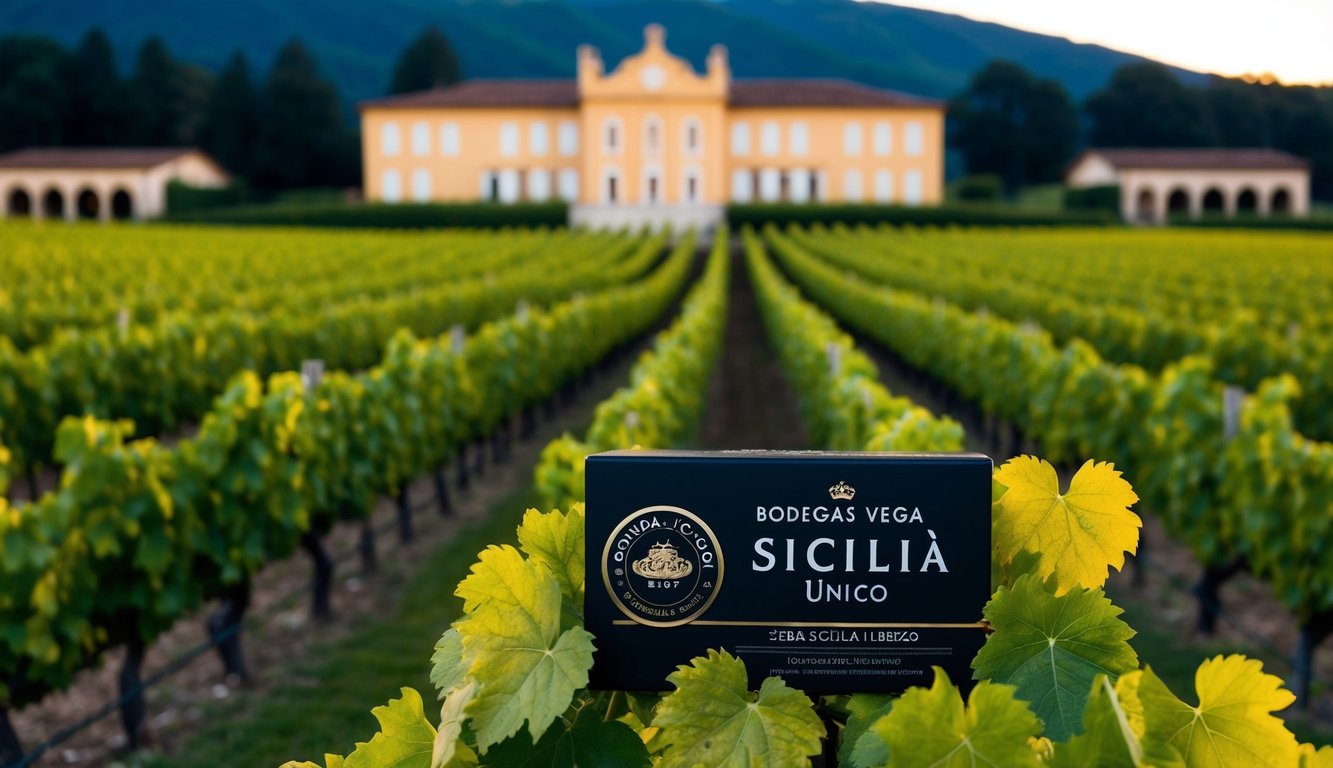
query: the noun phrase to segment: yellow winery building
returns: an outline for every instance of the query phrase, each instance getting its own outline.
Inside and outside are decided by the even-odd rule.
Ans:
[[[668,224],[708,226],[721,220],[726,202],[862,202],[933,204],[941,200],[944,162],[943,103],[839,80],[733,80],[725,48],[713,46],[703,75],[665,49],[665,30],[654,24],[645,29],[645,47],[607,74],[598,50],[584,45],[578,50],[576,80],[479,80],[361,103],[365,197],[372,201],[543,201],[561,198],[571,203],[571,223],[613,227]]]

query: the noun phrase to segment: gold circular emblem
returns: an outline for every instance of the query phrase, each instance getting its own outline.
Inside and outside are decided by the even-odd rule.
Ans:
[[[602,553],[602,568],[605,587],[616,606],[629,618],[644,625],[659,627],[679,626],[695,620],[710,607],[720,588],[723,576],[723,558],[716,536],[708,525],[696,515],[680,507],[659,505],[642,508],[627,516],[616,528],[607,540]]]

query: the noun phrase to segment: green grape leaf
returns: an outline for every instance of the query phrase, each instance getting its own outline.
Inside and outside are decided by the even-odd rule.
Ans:
[[[374,708],[371,712],[380,723],[381,729],[369,742],[358,743],[355,750],[344,760],[344,768],[381,768],[388,765],[397,768],[430,768],[436,730],[425,717],[421,695],[412,688],[405,687],[400,689],[403,698],[392,700],[386,705]]]
[[[325,754],[325,765],[321,766],[313,761],[289,761],[281,765],[280,768],[344,768],[345,762],[342,756],[331,754]]]
[[[667,747],[657,768],[691,768],[702,765],[720,768],[748,768],[753,765],[775,765],[790,766],[807,764],[807,756],[819,754],[825,729],[809,698],[774,676],[765,679],[757,696],[748,692],[745,664],[725,651],[709,650],[707,657],[697,657],[667,677],[677,688],[662,699],[652,725],[662,728],[661,735]]]
[[[562,593],[574,604],[580,603],[584,584],[584,519],[583,504],[573,504],[567,514],[557,511],[542,513],[535,509],[528,509],[518,530],[518,538],[521,548],[530,558],[547,566],[560,582]]]
[[[467,677],[468,665],[464,663],[462,638],[456,626],[445,631],[435,646],[431,659],[431,667],[430,679],[439,692],[439,698],[443,699],[449,692],[463,684]]]
[[[1038,768],[1040,762],[1029,741],[1039,734],[1041,724],[1024,702],[1015,698],[1012,686],[981,681],[971,692],[965,710],[963,700],[943,669],[934,667],[935,678],[931,688],[915,687],[905,692],[888,714],[872,725],[858,744],[858,752],[863,750],[860,742],[877,737],[887,747],[891,764],[896,768],[969,768],[980,765]]]
[[[857,693],[850,696],[847,701],[848,716],[845,727],[841,735],[838,751],[838,763],[854,766],[870,766],[887,762],[888,755],[882,741],[875,739],[867,740],[867,754],[857,753],[856,748],[859,740],[871,726],[891,710],[894,698],[886,694]]]
[[[493,747],[486,757],[486,765],[507,768],[620,768],[641,768],[649,764],[649,754],[639,736],[627,725],[619,721],[604,722],[593,706],[583,706],[571,725],[561,722],[548,729],[541,739],[534,744],[525,735],[519,734]]]
[[[1008,488],[996,506],[994,528],[996,549],[1001,561],[1008,564],[1023,550],[1038,554],[1038,574],[1043,578],[1055,577],[1058,595],[1078,586],[1095,589],[1105,583],[1109,567],[1123,568],[1125,554],[1136,551],[1141,519],[1127,508],[1139,500],[1128,482],[1108,463],[1086,462],[1074,476],[1066,493],[1060,494],[1057,472],[1048,462],[1023,455],[1005,463],[995,474],[995,480]]]
[[[441,722],[437,733],[431,760],[430,768],[466,768],[477,764],[477,756],[462,740],[462,731],[465,718],[464,710],[475,694],[476,690],[476,683],[468,683],[453,689],[445,698],[441,708]]]
[[[1082,768],[1093,764],[1103,768],[1136,768],[1142,760],[1142,749],[1112,684],[1106,676],[1100,675],[1093,681],[1083,719],[1083,732],[1057,747],[1054,757],[1050,762],[1051,768]]]
[[[1092,682],[1098,675],[1117,676],[1138,668],[1137,656],[1127,641],[1136,633],[1118,617],[1123,612],[1111,603],[1100,589],[1074,589],[1057,598],[1035,575],[1021,576],[1012,589],[1001,588],[984,608],[984,616],[994,630],[972,663],[977,678],[1016,686],[1018,697],[1027,701],[1046,726],[1045,735],[1056,741],[1064,741],[1079,730]]]
[[[1218,656],[1203,662],[1195,673],[1195,685],[1200,704],[1193,707],[1178,699],[1149,668],[1144,669],[1138,689],[1145,724],[1144,751],[1166,745],[1177,750],[1188,768],[1296,765],[1299,759],[1299,748],[1295,738],[1280,719],[1270,714],[1291,704],[1296,697],[1282,687],[1281,679],[1263,672],[1261,662],[1238,655]]]
[[[480,607],[457,627],[463,643],[463,658],[479,688],[468,710],[481,752],[518,732],[526,719],[533,741],[539,740],[546,728],[568,707],[576,691],[586,686],[593,653],[592,635],[578,626],[560,633],[561,594],[559,584],[546,568],[522,559],[514,548],[488,548],[458,592],[474,595],[487,594],[488,598],[473,598]]]

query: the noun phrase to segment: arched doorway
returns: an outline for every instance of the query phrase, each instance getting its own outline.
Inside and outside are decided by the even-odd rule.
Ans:
[[[1156,212],[1155,194],[1151,188],[1143,188],[1138,195],[1135,212],[1136,219],[1141,223],[1150,224],[1155,222]]]
[[[62,194],[58,189],[52,188],[45,193],[43,200],[43,215],[47,218],[63,218],[65,211],[64,198]]]
[[[1181,217],[1189,215],[1190,211],[1190,202],[1188,192],[1182,188],[1176,188],[1170,192],[1167,202],[1167,212],[1168,218],[1175,217]]]
[[[1236,205],[1237,213],[1243,215],[1252,215],[1257,212],[1258,204],[1258,200],[1256,192],[1250,188],[1245,188],[1240,191],[1237,197]]]
[[[14,188],[8,196],[6,204],[6,215],[10,217],[27,217],[32,215],[32,205],[31,200],[27,192],[21,188]]]
[[[1291,213],[1291,197],[1289,191],[1285,188],[1279,188],[1273,192],[1271,200],[1270,210],[1273,215],[1285,215]]]
[[[100,207],[100,201],[96,193],[90,189],[84,189],[79,194],[77,198],[77,214],[80,219],[89,219],[94,220],[99,217]]]
[[[1216,188],[1210,188],[1205,193],[1202,199],[1202,208],[1204,215],[1220,215],[1225,213],[1223,192]]]
[[[133,202],[129,193],[126,190],[120,189],[113,194],[111,201],[111,210],[113,218],[120,220],[127,220],[133,218]]]

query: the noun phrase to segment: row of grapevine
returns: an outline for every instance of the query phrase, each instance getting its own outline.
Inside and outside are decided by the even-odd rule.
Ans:
[[[1192,548],[1202,563],[1221,566],[1242,558],[1306,627],[1320,626],[1333,608],[1333,563],[1326,555],[1333,543],[1333,451],[1328,444],[1307,440],[1294,430],[1286,402],[1297,390],[1290,376],[1269,381],[1243,405],[1237,436],[1231,439],[1224,433],[1223,388],[1207,358],[1189,357],[1157,374],[1104,361],[1088,344],[1076,340],[1060,348],[1045,330],[866,282],[814,258],[790,240],[770,230],[767,241],[786,270],[815,299],[851,325],[979,403],[986,412],[999,415],[1041,440],[1043,450],[1062,463],[1090,453],[1139,467],[1139,485],[1153,511],[1161,516],[1169,532]]]
[[[130,423],[69,417],[58,430],[57,455],[65,466],[60,489],[0,516],[0,576],[6,588],[0,603],[0,715],[68,685],[74,674],[114,645],[124,644],[138,654],[155,636],[205,599],[245,588],[249,577],[268,560],[285,555],[336,520],[366,516],[376,495],[394,493],[400,484],[443,463],[456,450],[520,410],[546,398],[610,350],[653,325],[688,281],[693,253],[678,248],[652,274],[636,282],[576,297],[545,310],[531,309],[485,325],[461,342],[452,335],[420,342],[405,332],[393,338],[379,366],[360,374],[332,373],[308,391],[295,373],[276,374],[264,385],[252,371],[238,375],[204,418],[196,435],[168,448],[148,438],[129,442]]]
[[[876,366],[824,312],[802,299],[798,291],[781,277],[765,254],[761,241],[749,230],[744,231],[744,247],[757,298],[772,343],[799,396],[803,420],[815,444],[829,450],[961,451],[963,428],[950,418],[939,418],[905,398],[892,396],[879,381]]]
[[[1281,233],[1234,230],[1228,232],[1046,229],[902,229],[829,227],[811,227],[823,236],[844,241],[841,247],[874,249],[881,258],[939,265],[944,271],[988,276],[996,284],[1037,288],[1090,305],[1114,305],[1134,309],[1149,317],[1219,323],[1239,312],[1254,312],[1264,327],[1284,334],[1294,322],[1304,330],[1327,331],[1333,322],[1322,310],[1333,298],[1329,279],[1333,247],[1325,235],[1290,232]]]
[[[535,471],[535,484],[546,506],[565,506],[583,499],[585,456],[595,452],[638,446],[644,448],[672,447],[688,437],[698,426],[710,377],[720,350],[727,312],[727,293],[730,276],[730,260],[726,230],[716,232],[703,275],[687,296],[678,319],[657,337],[651,350],[645,353],[630,372],[629,383],[597,406],[592,423],[582,441],[566,433],[545,446]],[[693,237],[686,237],[681,247],[693,248]]]
[[[0,288],[0,333],[22,350],[46,342],[59,331],[112,326],[123,311],[133,324],[153,324],[176,312],[198,316],[231,309],[265,313],[277,308],[308,309],[357,294],[382,295],[411,288],[413,281],[429,283],[498,269],[509,256],[534,254],[548,241],[566,238],[546,231],[417,233],[330,233],[271,230],[261,234],[254,231],[168,227],[122,229],[54,228],[11,223],[1,224],[9,248],[0,253],[0,269],[8,278]]]
[[[436,335],[457,324],[468,328],[511,311],[519,300],[539,304],[562,299],[577,291],[615,285],[642,274],[660,257],[661,239],[587,238],[572,236],[523,261],[522,268],[502,277],[484,276],[442,283],[419,291],[378,298],[352,298],[307,315],[274,314],[258,317],[243,311],[215,313],[200,319],[176,316],[154,326],[133,327],[123,333],[114,327],[62,334],[52,341],[21,354],[0,337],[0,416],[5,428],[0,438],[14,451],[17,468],[26,469],[52,463],[55,427],[64,416],[84,414],[133,420],[139,435],[156,434],[200,417],[236,372],[249,369],[264,375],[297,368],[305,358],[321,358],[329,369],[356,370],[376,363],[391,337],[403,327],[421,336]]]
[[[1015,321],[1034,320],[1063,345],[1079,337],[1089,342],[1108,360],[1159,370],[1189,354],[1201,354],[1213,361],[1216,376],[1226,382],[1253,390],[1265,378],[1289,372],[1306,384],[1305,396],[1295,401],[1298,423],[1308,435],[1333,438],[1333,412],[1324,406],[1333,396],[1333,334],[1318,324],[1327,313],[1326,303],[1310,307],[1298,331],[1273,328],[1256,308],[1245,306],[1206,322],[1190,314],[1146,312],[1142,307],[1068,293],[1034,278],[1010,280],[995,274],[992,263],[1007,262],[1007,241],[1000,235],[970,233],[971,259],[957,259],[956,248],[937,248],[951,238],[840,230],[832,233],[792,231],[788,236],[828,262],[899,289],[944,299],[968,309],[985,308]],[[1070,242],[1065,233],[1055,243],[1033,242],[1035,253],[1020,261],[1044,281],[1079,274],[1082,281],[1104,284],[1113,273],[1115,283],[1129,286],[1138,294],[1149,293],[1143,275],[1119,275],[1115,264],[1097,263],[1103,279],[1090,281],[1086,263],[1065,261],[1055,247]],[[1323,279],[1311,279],[1316,291],[1330,284],[1329,266],[1312,259],[1305,271],[1324,270]],[[1242,297],[1222,296],[1229,301],[1248,300],[1254,287]],[[1047,261],[1036,271],[1034,261],[1039,258]],[[1197,259],[1185,260],[1201,267]]]

